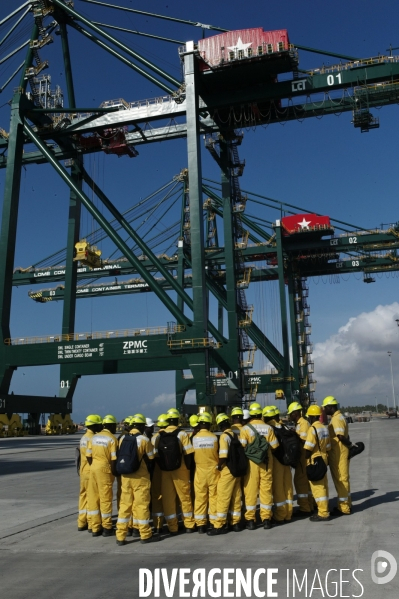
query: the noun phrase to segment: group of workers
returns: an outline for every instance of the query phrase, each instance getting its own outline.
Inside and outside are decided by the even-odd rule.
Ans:
[[[260,518],[264,529],[289,522],[292,517],[308,517],[312,523],[330,520],[327,473],[319,480],[308,480],[307,468],[319,459],[329,466],[338,497],[337,506],[334,510],[337,515],[349,515],[351,511],[349,472],[349,452],[350,442],[347,423],[334,397],[328,395],[321,406],[310,405],[304,418],[301,404],[293,401],[288,408],[288,415],[294,426],[299,454],[293,477],[291,467],[278,458],[278,448],[287,429],[280,420],[279,411],[275,406],[261,407],[259,403],[252,403],[247,410],[233,407],[230,416],[221,412],[215,417],[220,435],[211,431],[213,416],[206,411],[190,418],[191,432],[179,427],[180,412],[174,407],[158,417],[156,433],[152,420],[139,413],[124,420],[124,432],[116,439],[117,422],[114,416],[89,415],[85,423],[87,430],[80,441],[80,485],[78,531],[88,530],[93,537],[114,535],[112,519],[113,485],[116,476],[118,515],[116,526],[116,543],[124,546],[127,536],[138,536],[143,544],[159,540],[165,521],[170,535],[178,534],[178,514],[182,519],[186,533],[206,533],[211,536],[242,530],[242,515],[247,530],[255,530],[258,501]],[[243,450],[247,455],[244,470],[237,477],[237,461]],[[323,412],[331,418],[329,425],[321,423]],[[299,508],[293,512],[294,486]]]

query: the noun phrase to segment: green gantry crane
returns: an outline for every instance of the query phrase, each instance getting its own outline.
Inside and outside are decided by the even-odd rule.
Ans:
[[[179,49],[184,75],[181,82],[106,31],[126,29],[91,21],[65,0],[29,0],[2,21],[2,25],[22,12],[0,44],[27,18],[33,18],[31,39],[0,60],[5,61],[28,45],[25,60],[2,87],[1,92],[18,74],[21,79],[12,99],[9,132],[0,129],[0,166],[6,170],[0,249],[0,413],[27,412],[35,425],[43,412],[71,413],[73,394],[80,376],[169,370],[176,371],[176,404],[182,408],[187,390],[195,389],[197,403],[215,406],[238,405],[253,399],[257,393],[282,392],[289,402],[296,397],[305,405],[312,400],[313,387],[307,278],[317,275],[361,271],[366,282],[373,281],[373,273],[399,269],[396,255],[399,234],[395,226],[375,232],[346,228],[343,235],[335,236],[334,227],[303,227],[288,234],[280,217],[271,224],[247,211],[249,193],[241,191],[239,180],[245,165],[237,153],[242,139],[240,128],[352,111],[354,126],[365,132],[379,125],[370,109],[399,101],[399,57],[394,55],[362,59],[291,45],[288,40],[255,42],[264,32],[253,30],[253,42],[221,42],[217,65],[206,55],[206,40],[188,43]],[[182,187],[181,219],[174,235],[178,245],[173,256],[155,254],[156,241],[146,240],[126,213],[122,215],[84,167],[84,155],[97,152],[135,157],[141,144],[184,138],[187,144],[187,168],[174,179]],[[67,244],[64,266],[32,267],[14,272],[15,244],[22,168],[47,162],[70,190]],[[105,102],[100,108],[76,106],[68,37],[69,27],[160,88],[166,95],[153,100]],[[81,333],[75,331],[75,310],[77,298],[132,293],[153,292],[171,314],[171,321],[161,328]],[[61,332],[50,337],[14,338],[9,328],[13,285],[39,284],[45,275],[46,282],[63,282],[56,288],[29,292],[36,301],[64,300]],[[244,292],[248,285],[265,280],[278,280],[280,293],[282,353],[274,346],[254,320]],[[16,396],[9,393],[12,374],[18,367],[60,364],[60,389],[57,397]],[[79,241],[82,205],[121,254],[119,259],[103,262],[93,254],[79,264],[74,251]],[[50,66],[44,55],[58,33],[62,48],[67,87],[67,108],[60,88],[51,91],[50,78],[42,72]],[[303,72],[298,69],[298,49],[336,56],[341,62],[335,66]],[[220,168],[220,182],[207,181],[202,174],[200,143],[203,135],[206,147]],[[267,373],[252,373],[255,350],[262,352],[273,366]],[[77,285],[81,281],[133,274],[133,281]],[[83,189],[86,183],[113,218],[109,221]],[[209,319],[209,295],[218,303],[218,323]],[[200,23],[187,22],[204,30],[216,30],[224,37],[235,33]],[[127,11],[142,12],[91,0],[84,1]],[[293,347],[292,365],[289,356],[290,339]],[[268,267],[253,266],[262,259]],[[23,149],[29,144],[36,146],[34,151]],[[290,212],[292,205],[278,208]],[[176,302],[167,292],[176,292]]]

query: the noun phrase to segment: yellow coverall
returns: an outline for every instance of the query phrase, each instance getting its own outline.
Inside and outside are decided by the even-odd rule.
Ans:
[[[238,435],[239,438],[241,430],[244,425],[241,423],[236,423],[232,424],[231,429],[234,433]],[[242,476],[241,478],[240,476],[241,496],[243,499],[244,495],[244,476]],[[243,504],[242,506],[242,515],[244,514],[245,510],[245,508]]]
[[[331,450],[329,454],[329,464],[332,477],[338,497],[338,510],[349,515],[351,506],[351,499],[349,473],[349,448],[339,440],[337,435],[349,436],[348,429],[348,425],[344,416],[338,409],[332,417],[328,427],[330,435],[331,446]]]
[[[111,462],[116,460],[117,440],[115,436],[107,429],[103,429],[100,433],[95,434],[89,441],[86,453],[86,457],[92,457],[92,463],[90,468],[90,472],[88,492],[88,517],[91,517],[91,526],[92,532],[100,532],[101,526],[106,529],[112,529],[112,511],[113,489],[114,476],[111,471]]]
[[[193,515],[193,510],[190,491],[190,472],[187,468],[184,461],[184,455],[191,455],[194,451],[193,446],[187,433],[183,431],[179,431],[178,438],[182,455],[181,465],[178,469],[171,471],[162,471],[162,476],[161,489],[165,520],[168,526],[170,532],[178,532],[178,522],[176,510],[176,499],[179,498],[182,508],[184,526],[187,528],[194,528],[195,522]],[[163,430],[168,433],[174,432],[178,427],[170,425]],[[155,454],[157,457],[160,435],[155,440]]]
[[[310,424],[305,418],[301,417],[296,424],[296,432],[300,439],[301,443],[301,457],[300,461],[295,469],[294,478],[294,483],[297,496],[297,503],[301,512],[306,512],[310,514],[312,512],[313,504],[311,497],[310,485],[306,473],[306,457],[303,445],[306,440]]]
[[[316,420],[309,428],[309,429],[304,447],[304,449],[312,452],[311,457],[307,460],[307,464],[312,464],[315,457],[321,456],[328,466],[328,453],[331,448],[329,432],[327,427]],[[318,509],[318,515],[324,518],[329,517],[329,497],[327,473],[326,473],[322,480],[316,481],[309,481],[311,490]],[[317,440],[315,429],[317,430]]]
[[[214,522],[214,527],[218,529],[223,527],[226,524],[228,515],[230,524],[234,525],[239,523],[241,519],[241,477],[234,477],[231,473],[227,465],[224,465],[221,471],[217,486],[217,518]],[[229,436],[234,434],[232,428],[226,428],[219,438],[219,458],[224,459],[228,457],[228,453],[231,440]]]
[[[291,467],[287,465],[283,465],[273,454],[273,482],[272,486],[274,505],[274,519],[277,521],[290,521],[292,516],[293,508],[293,489]],[[267,423],[277,428],[282,428],[282,424],[278,424],[273,420]]]
[[[262,521],[271,519],[273,502],[272,484],[273,476],[273,460],[271,448],[276,449],[279,445],[272,427],[265,423],[260,419],[252,419],[249,424],[254,427],[259,434],[264,436],[269,444],[268,457],[267,464],[257,464],[249,460],[249,468],[247,473],[244,478],[244,491],[246,507],[245,517],[246,521],[255,520],[258,494],[260,501],[260,516]],[[247,424],[241,429],[240,440],[244,448],[254,440],[255,434]]]
[[[90,471],[90,466],[87,461],[86,454],[88,442],[94,435],[94,432],[87,428],[87,432],[82,437],[80,441],[80,479],[79,502],[78,511],[79,509],[78,522],[78,528],[84,528],[87,524],[89,529],[91,529],[91,516],[87,516],[88,506],[88,491]]]
[[[117,540],[125,540],[128,530],[129,523],[132,517],[134,504],[135,511],[134,523],[139,529],[141,539],[149,539],[152,535],[152,530],[149,523],[150,517],[151,484],[149,472],[144,457],[145,454],[150,460],[154,459],[154,449],[149,439],[137,429],[133,428],[130,432],[132,434],[137,434],[137,450],[140,461],[140,465],[137,471],[133,473],[121,475],[122,486],[116,531],[116,536]],[[123,436],[118,443],[120,447],[123,440]]]
[[[152,513],[153,525],[155,529],[161,529],[163,525],[164,520],[164,516],[161,485],[162,481],[162,472],[157,463],[155,463],[153,473],[151,484],[151,499]],[[159,433],[155,433],[152,437],[151,442],[154,447],[155,445],[155,440]]]
[[[206,526],[209,513],[209,520],[213,523],[216,518],[217,510],[217,485],[219,478],[219,472],[217,468],[218,462],[218,439],[215,434],[205,429],[201,429],[191,440],[194,448],[195,469],[194,484],[195,493],[194,510],[194,516],[197,526]]]

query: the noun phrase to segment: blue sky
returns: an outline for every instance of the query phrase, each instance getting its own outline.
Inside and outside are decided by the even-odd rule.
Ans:
[[[351,123],[351,113],[267,127],[245,132],[239,156],[247,162],[241,183],[243,188],[368,228],[399,221],[397,206],[397,164],[399,132],[398,106],[392,106],[373,112],[380,118],[381,128],[362,135]],[[332,392],[338,394],[343,404],[359,403],[392,397],[389,363],[386,352],[391,350],[396,385],[399,390],[399,329],[394,328],[398,285],[396,276],[377,275],[375,284],[365,286],[359,273],[332,281],[327,277],[309,280],[312,333],[315,345],[315,378],[320,380],[316,395],[319,399]],[[115,4],[233,29],[261,26],[266,29],[287,28],[292,43],[359,57],[368,57],[385,54],[390,45],[399,46],[397,27],[399,8],[397,2],[386,1],[383,8],[376,1],[328,2],[282,2],[271,5],[255,0],[249,6],[235,0],[201,3],[111,0]],[[22,177],[19,222],[15,266],[28,266],[65,246],[69,192],[48,165],[28,167]],[[86,167],[121,211],[125,210],[179,173],[187,164],[185,140],[139,147],[139,156],[133,159],[97,154],[87,158]],[[173,403],[174,373],[94,377],[79,380],[74,400],[74,417],[80,421],[87,412],[116,412],[117,418],[134,412],[144,405],[149,416],[154,416]],[[78,106],[97,106],[103,101],[121,97],[130,102],[163,95],[162,91],[72,31],[70,41]],[[157,299],[148,294],[128,297],[100,298],[78,301],[76,331],[94,331],[139,326],[165,325],[170,318]],[[104,8],[76,0],[74,8],[93,20],[181,40],[196,40],[202,35],[201,29]],[[27,297],[28,287],[19,287],[13,294],[12,336],[59,333],[61,327],[62,303],[36,304]],[[181,70],[176,45],[125,34],[117,34],[120,39],[179,79]],[[58,387],[58,366],[38,369],[20,368],[14,376],[11,388],[15,393],[56,394]],[[65,90],[64,73],[60,58],[60,39],[55,35],[55,43],[44,48],[40,55],[49,61],[53,87],[58,83]],[[259,322],[268,320],[272,331],[276,328],[277,308],[273,287],[264,287],[267,305],[258,306],[254,316]],[[28,38],[31,21],[29,15],[1,50],[2,57]],[[336,59],[300,51],[300,67],[304,69],[337,63]],[[9,130],[9,100],[17,79],[0,94],[0,127]],[[0,87],[23,59],[23,51],[0,67]],[[217,180],[219,170],[204,150],[203,163],[204,176]],[[356,358],[350,371],[343,373],[342,358],[352,352]],[[20,3],[14,1],[0,7],[0,20]],[[88,233],[93,229],[91,219],[86,215],[82,222]],[[0,199],[3,195],[4,174],[0,173]],[[0,40],[8,29],[6,25],[0,28]],[[104,242],[102,247],[105,257],[110,246]],[[366,383],[364,368],[373,377]],[[372,334],[370,322],[377,327]]]

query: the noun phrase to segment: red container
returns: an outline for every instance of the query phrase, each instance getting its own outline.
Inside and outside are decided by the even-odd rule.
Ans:
[[[282,227],[285,235],[306,231],[312,232],[319,231],[330,230],[331,228],[330,218],[327,216],[321,216],[310,213],[305,214],[297,214],[290,216],[283,217],[281,220]]]
[[[283,52],[289,50],[289,40],[287,30],[283,30],[265,31],[261,28],[253,28],[222,33],[218,35],[202,39],[198,43],[198,49],[203,60],[213,68],[224,65],[238,60],[247,59]],[[207,67],[204,65],[203,70]]]

